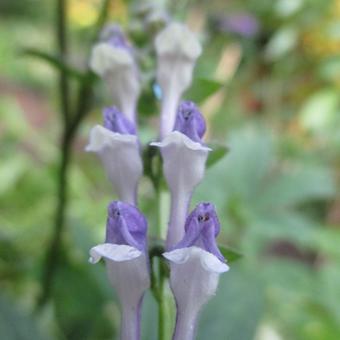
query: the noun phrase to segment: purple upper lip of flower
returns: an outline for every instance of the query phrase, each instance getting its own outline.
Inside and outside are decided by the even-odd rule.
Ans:
[[[175,245],[174,249],[178,249],[186,247],[195,246],[199,247],[213,254],[220,260],[224,263],[225,259],[219,250],[216,243],[216,238],[220,231],[220,224],[213,204],[206,202],[204,202],[197,205],[196,207],[187,218],[185,225],[185,234],[182,240],[176,245]]]
[[[147,222],[144,216],[135,206],[119,201],[112,201],[108,207],[108,213],[106,229],[106,243],[109,243],[123,245],[128,245],[145,252],[146,244]]]
[[[117,107],[113,106],[114,107],[108,107],[103,110],[103,123],[104,127],[110,130],[110,131],[122,134],[127,134],[134,135],[136,134],[136,130],[135,125],[131,122],[119,111]]]
[[[174,130],[178,131],[186,135],[192,140],[196,142],[201,142],[204,134],[206,130],[206,125],[205,120],[203,116],[194,103],[190,101],[182,101],[178,108],[176,119],[174,127]]]

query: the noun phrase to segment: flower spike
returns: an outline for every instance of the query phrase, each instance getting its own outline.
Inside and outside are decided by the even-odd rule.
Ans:
[[[199,312],[201,308],[215,293],[217,289],[220,274],[229,270],[222,255],[218,249],[215,238],[218,234],[220,229],[220,225],[213,205],[209,203],[200,203],[193,211],[186,220],[185,234],[182,240],[174,247],[172,251],[164,253],[163,256],[170,261],[170,283],[176,302],[177,310],[176,325],[174,333],[173,340],[194,340],[195,328]]]
[[[146,254],[146,243],[147,223],[145,218],[137,208],[129,204],[117,201],[113,201],[108,208],[108,214],[106,236],[106,243],[97,245],[90,250],[90,263],[97,263],[101,258],[105,259],[108,276],[112,287],[116,290],[121,306],[122,311],[121,324],[121,340],[140,340],[140,315],[141,305],[144,293],[150,284],[148,264]]]

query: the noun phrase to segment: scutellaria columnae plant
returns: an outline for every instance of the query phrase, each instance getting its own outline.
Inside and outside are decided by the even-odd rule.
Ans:
[[[164,291],[158,288],[168,281],[173,295],[177,312],[173,335],[174,340],[194,340],[198,314],[201,308],[215,293],[218,285],[219,275],[229,269],[216,243],[216,238],[220,231],[220,225],[214,205],[209,202],[201,202],[189,213],[191,197],[195,188],[201,181],[204,175],[208,155],[212,150],[202,141],[206,128],[205,120],[198,107],[192,101],[180,101],[184,92],[191,85],[194,66],[201,53],[201,45],[195,36],[185,25],[178,23],[169,23],[156,37],[154,46],[157,58],[157,83],[161,89],[161,108],[159,138],[146,147],[157,151],[161,162],[163,173],[171,196],[167,230],[164,234],[166,239],[159,253],[162,269],[166,263],[170,273],[167,277],[166,270],[160,270],[157,276],[150,255],[152,250],[148,243],[148,224],[146,218],[138,208],[138,184],[143,172],[142,146],[138,136],[136,115],[138,98],[140,93],[140,75],[133,49],[118,26],[109,26],[104,30],[100,41],[94,46],[90,62],[90,66],[95,73],[102,78],[115,106],[104,108],[103,113],[103,124],[94,126],[91,130],[88,144],[86,150],[97,154],[118,197],[118,201],[109,202],[105,242],[95,246],[90,250],[90,263],[97,263],[102,257],[105,261],[108,277],[118,296],[121,306],[121,340],[135,340],[140,339],[141,308],[145,291],[151,287],[160,306],[165,298]],[[168,315],[163,315],[158,323],[161,329],[163,320]],[[159,339],[165,339],[162,329],[159,333]],[[157,287],[153,281],[157,279],[160,283]]]

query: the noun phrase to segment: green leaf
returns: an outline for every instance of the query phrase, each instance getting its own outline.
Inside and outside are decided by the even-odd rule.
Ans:
[[[235,266],[228,272],[221,275],[218,289],[215,297],[211,299],[204,308],[198,324],[197,340],[221,339],[232,340],[245,340],[254,339],[259,323],[262,318],[264,310],[264,289],[262,281],[259,278],[259,274],[254,270],[245,271]]]
[[[226,154],[229,150],[230,149],[226,146],[224,145],[212,144],[207,145],[213,150],[209,153],[209,154],[206,165],[208,169],[210,167],[222,159]]]
[[[138,112],[141,118],[142,117],[149,117],[154,115],[154,116],[158,115],[159,109],[152,87],[152,84],[149,84],[140,97],[139,101],[138,102]]]
[[[29,315],[15,305],[13,301],[9,300],[6,296],[0,295],[0,338],[8,340],[29,340],[33,339],[37,340],[50,339],[47,335],[42,333],[36,319],[33,316]]]
[[[292,207],[305,202],[332,198],[335,193],[335,184],[330,170],[326,168],[313,166],[302,166],[280,172],[275,178],[267,180],[266,186],[262,191],[256,203],[258,207],[269,209],[287,207]]]
[[[298,42],[298,31],[296,27],[290,26],[283,26],[272,35],[268,43],[265,48],[265,58],[270,61],[275,61],[285,56],[294,49]]]
[[[56,69],[64,71],[67,75],[76,79],[80,81],[83,81],[85,77],[85,74],[78,70],[72,67],[61,60],[58,57],[43,51],[41,51],[37,49],[31,48],[26,48],[28,49],[23,49],[20,53],[25,56],[35,57],[33,58],[39,59],[48,63],[48,64]]]
[[[335,123],[335,120],[338,115],[339,99],[338,93],[335,88],[329,87],[331,88],[324,88],[314,93],[307,99],[303,105],[299,114],[301,124],[308,130],[317,131],[321,131],[330,127]]]
[[[81,265],[62,263],[56,276],[55,283],[54,296],[55,314],[59,324],[66,338],[71,339],[112,339],[116,332],[115,325],[112,320],[119,317],[118,306],[113,304],[114,308],[109,313],[105,312],[105,307],[109,301],[114,303],[111,296],[112,293],[106,275],[104,266],[93,266],[81,263]]]
[[[28,169],[29,165],[29,161],[26,160],[24,156],[18,154],[14,159],[13,157],[4,159],[4,160],[0,168],[0,196],[5,194],[14,187],[15,187],[17,183],[22,177]]]
[[[157,327],[151,327],[155,322],[155,315],[157,315],[158,311],[158,307],[155,299],[151,293],[150,291],[146,291],[145,295],[143,299],[142,310],[141,330],[142,336],[142,340],[157,340],[158,338],[157,331]]]
[[[237,251],[233,249],[223,245],[218,245],[219,249],[224,257],[226,258],[228,264],[229,263],[234,262],[241,258],[243,255]]]
[[[191,100],[197,103],[201,103],[203,102],[209,97],[222,88],[223,84],[214,80],[203,78],[196,78],[193,83],[192,87],[186,92],[184,97],[189,100]]]

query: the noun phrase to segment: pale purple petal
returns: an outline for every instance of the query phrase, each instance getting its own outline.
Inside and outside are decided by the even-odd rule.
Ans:
[[[112,201],[108,207],[108,215],[106,229],[106,243],[125,245],[129,245],[137,249],[145,251],[146,244],[147,222],[142,213],[133,205],[118,201]]]
[[[235,33],[241,36],[248,38],[255,36],[258,32],[260,27],[258,20],[253,15],[246,13],[236,13],[223,17],[218,20],[218,26],[221,31]]]
[[[201,248],[216,256],[220,261],[224,262],[225,260],[223,256],[219,250],[216,243],[216,238],[219,233],[220,229],[220,224],[213,204],[204,202],[197,205],[195,209],[191,213],[188,217],[185,224],[185,234],[182,240],[172,248],[174,249],[178,249],[186,247],[196,246]]]
[[[100,39],[101,41],[109,43],[111,46],[125,49],[129,51],[131,50],[131,44],[129,43],[127,38],[123,32],[120,26],[116,24],[109,24],[103,29],[100,35]]]
[[[189,101],[183,101],[179,106],[177,112],[174,130],[178,131],[186,135],[192,140],[196,142],[201,142],[204,134],[206,130],[206,125],[205,120],[198,108],[193,102]]]
[[[117,107],[113,106],[112,107],[108,107],[103,110],[103,126],[113,132],[114,132],[122,134],[126,134],[135,135],[136,133],[136,129],[134,124],[119,111]]]

